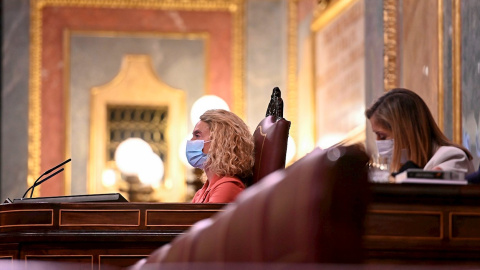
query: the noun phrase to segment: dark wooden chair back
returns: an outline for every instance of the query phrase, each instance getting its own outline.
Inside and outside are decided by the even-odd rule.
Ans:
[[[283,101],[281,97],[281,93],[279,88],[275,87],[272,93],[270,102],[268,106],[266,116],[257,126],[253,134],[255,147],[255,163],[253,173],[253,177],[250,184],[255,184],[267,175],[279,169],[284,169],[286,164],[287,143],[291,122],[283,118]]]

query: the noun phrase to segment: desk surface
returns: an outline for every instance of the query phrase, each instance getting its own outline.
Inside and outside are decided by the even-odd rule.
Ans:
[[[58,258],[65,260],[66,256],[75,256],[96,266],[107,265],[127,266],[146,256],[152,251],[162,245],[169,242],[189,228],[197,221],[209,217],[222,210],[225,204],[155,203],[40,203],[36,204],[0,204],[0,258],[26,260],[47,258],[51,260]],[[449,186],[372,184],[372,199],[365,222],[365,243],[367,263],[409,263],[456,264],[460,261],[464,264],[480,265],[480,186]]]
[[[372,188],[373,202],[378,203],[385,203],[389,202],[399,204],[412,204],[416,203],[426,205],[480,205],[480,185],[437,185],[415,184],[372,184]]]

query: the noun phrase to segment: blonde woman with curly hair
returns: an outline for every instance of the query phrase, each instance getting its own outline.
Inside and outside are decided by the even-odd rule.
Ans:
[[[202,188],[197,191],[192,201],[194,203],[228,203],[233,201],[239,193],[245,189],[245,184],[243,180],[251,177],[254,163],[254,140],[246,124],[236,115],[228,111],[217,109],[207,111],[200,117],[200,121],[196,124],[192,133],[192,139],[187,141],[186,154],[188,162],[194,167],[203,169],[206,175],[207,179]]]

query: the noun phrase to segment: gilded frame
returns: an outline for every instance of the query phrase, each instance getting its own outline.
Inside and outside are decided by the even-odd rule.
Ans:
[[[201,40],[205,43],[204,54],[206,67],[210,66],[208,55],[210,40],[210,36],[206,33],[187,32],[181,33],[138,32],[99,31],[74,31],[66,30],[64,34],[64,44],[65,54],[64,58],[66,63],[65,68],[65,85],[64,87],[66,92],[70,92],[70,77],[69,77],[71,65],[69,63],[71,57],[69,52],[70,44],[70,39],[73,35],[80,34],[92,37],[135,37],[181,39],[188,40]],[[104,166],[94,161],[95,157],[90,154],[87,162],[89,170],[87,173],[88,177],[87,181],[86,181],[88,193],[98,193],[98,189],[94,180],[96,175],[95,171]],[[70,190],[72,181],[71,177],[70,166],[66,168],[65,181],[65,189],[67,193]],[[69,115],[72,111],[70,104],[70,99],[66,99],[67,115],[67,131],[72,130],[71,116]],[[66,132],[66,149],[67,157],[72,157],[69,146],[73,141],[69,132]],[[90,128],[93,134],[100,133],[104,130],[95,125],[92,123],[98,123],[97,119],[92,119]],[[89,149],[90,153],[95,153],[97,145],[103,145],[100,143],[90,143]],[[209,85],[207,70],[204,80],[205,84],[204,89],[208,89]],[[175,177],[184,177],[185,175],[184,170],[175,173]],[[161,188],[154,188],[155,192],[159,194],[159,190],[163,191],[162,195],[166,194]],[[166,169],[166,174],[171,174],[171,170]],[[173,156],[177,156],[178,154],[174,152]],[[134,96],[130,98],[133,100]],[[178,112],[176,115],[180,115]]]
[[[173,88],[165,83],[158,77],[153,68],[152,60],[149,55],[124,55],[121,69],[115,77],[104,85],[96,86],[90,89],[90,145],[88,161],[88,174],[87,189],[89,193],[106,193],[111,190],[100,183],[103,171],[109,167],[106,148],[108,136],[107,106],[112,105],[123,106],[154,107],[160,106],[168,108],[168,116],[166,117],[164,135],[169,150],[167,158],[163,160],[164,166],[164,178],[161,184],[152,185],[153,192],[149,196],[149,200],[168,202],[182,202],[185,197],[185,172],[178,151],[182,140],[187,132],[186,93],[182,90]],[[114,189],[110,192],[119,191]]]
[[[316,9],[314,11],[314,18],[311,25],[312,39],[313,61],[316,61],[316,49],[315,34],[320,31],[330,23],[341,16],[344,11],[345,11],[360,1],[361,0],[320,0],[317,5]],[[360,124],[347,132],[347,133],[339,143],[346,144],[365,143],[366,137],[366,128],[365,124]],[[312,74],[313,72],[312,90],[314,99],[316,99],[316,90],[317,84],[315,63],[312,63]],[[315,123],[314,138],[318,141],[318,130],[317,123]],[[315,119],[318,115],[318,106],[315,100]]]
[[[384,0],[383,10],[384,39],[384,91],[388,91],[388,89],[394,88],[399,85],[398,79],[397,68],[397,53],[398,49],[397,46],[398,42],[397,33],[397,20],[398,0]]]
[[[384,0],[384,83],[385,91],[400,86],[398,75],[398,31],[398,20],[399,0]],[[460,14],[459,1],[454,0],[453,15],[454,20],[453,27],[453,95],[453,140],[457,143],[461,143],[461,73],[461,58],[460,45],[461,41],[460,22]],[[443,0],[437,0],[437,19],[438,53],[438,126],[443,130],[445,125],[444,112],[444,96],[445,98],[444,79],[444,44],[444,9]]]
[[[452,68],[453,74],[452,83],[453,87],[452,91],[453,103],[453,124],[452,122],[453,130],[453,140],[455,143],[462,144],[462,75],[462,58],[461,45],[462,41],[461,24],[461,0],[452,0],[452,22],[453,26],[452,49],[452,62],[453,66]],[[442,2],[441,0],[438,2]]]
[[[232,111],[244,118],[245,113],[244,96],[243,90],[244,86],[244,10],[244,0],[186,0],[182,1],[166,0],[147,0],[143,1],[125,0],[86,0],[80,1],[58,0],[31,0],[30,5],[30,60],[29,99],[29,103],[28,146],[28,164],[27,185],[32,185],[36,176],[40,175],[41,171],[42,113],[42,84],[41,80],[42,64],[42,51],[45,47],[42,43],[42,25],[43,9],[46,7],[79,7],[112,8],[149,9],[162,10],[208,11],[225,11],[232,14],[232,36],[232,49],[231,53],[232,61]],[[66,183],[64,192],[68,194],[67,188],[70,184]]]

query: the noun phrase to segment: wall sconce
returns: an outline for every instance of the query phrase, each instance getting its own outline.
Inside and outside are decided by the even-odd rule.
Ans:
[[[113,169],[107,169],[103,171],[102,176],[102,182],[103,186],[108,187],[112,187],[115,185],[117,178],[117,174],[115,170]]]
[[[118,168],[123,174],[129,176],[134,175],[138,175],[139,170],[141,169],[142,165],[146,160],[146,156],[152,152],[152,149],[148,143],[143,140],[139,138],[128,138],[119,144],[115,152],[115,161]]]
[[[200,120],[200,116],[206,111],[212,109],[223,109],[229,111],[230,111],[228,104],[222,99],[220,97],[213,95],[206,95],[196,100],[192,106],[190,114],[191,122],[193,126]]]

